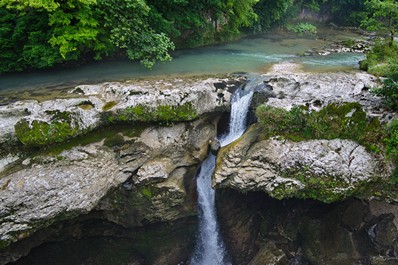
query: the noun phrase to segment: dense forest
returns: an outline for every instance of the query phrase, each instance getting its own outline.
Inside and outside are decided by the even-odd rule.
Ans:
[[[289,23],[288,19],[299,17],[304,10],[312,12],[337,24],[358,26],[367,14],[367,7],[362,0],[203,0],[199,1],[185,0],[15,0],[0,0],[0,73],[30,69],[52,67],[58,65],[73,64],[95,59],[128,57],[133,60],[138,60],[150,69],[157,61],[171,60],[169,52],[176,48],[187,48],[227,41],[238,37],[244,32],[250,33],[264,31],[276,26],[280,27]]]

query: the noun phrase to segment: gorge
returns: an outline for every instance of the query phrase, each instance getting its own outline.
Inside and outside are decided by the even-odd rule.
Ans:
[[[0,264],[210,264],[191,257],[195,252],[198,227],[210,228],[200,224],[200,192],[196,192],[196,179],[214,166],[214,172],[205,175],[214,188],[220,234],[224,239],[227,255],[227,264],[398,264],[396,185],[389,182],[393,166],[384,153],[382,129],[398,115],[384,108],[380,99],[369,91],[379,83],[378,78],[357,70],[346,71],[308,72],[297,62],[274,63],[260,74],[244,74],[186,77],[151,78],[126,81],[85,84],[65,88],[55,99],[13,98],[4,99],[0,108]],[[247,115],[242,106],[233,102],[241,91],[249,109],[248,122],[230,126],[230,137],[220,137],[222,147],[216,157],[210,154],[209,142],[226,130],[235,110]],[[209,247],[218,255],[219,265],[223,260],[223,248]]]

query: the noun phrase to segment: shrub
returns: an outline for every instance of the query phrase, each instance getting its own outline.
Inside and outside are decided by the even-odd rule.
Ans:
[[[365,60],[360,63],[360,69],[367,71],[372,74],[379,76],[387,76],[398,77],[398,44],[394,43],[391,45],[387,42],[379,40],[372,49],[367,55]]]
[[[384,80],[383,79],[383,83],[382,87],[372,90],[373,93],[379,96],[381,96],[388,107],[394,110],[398,110],[398,85],[397,81],[394,81],[394,79],[388,78]]]
[[[297,34],[316,34],[317,32],[317,28],[315,25],[308,23],[299,23],[294,25],[290,24],[286,25],[286,29],[291,32],[293,32]]]

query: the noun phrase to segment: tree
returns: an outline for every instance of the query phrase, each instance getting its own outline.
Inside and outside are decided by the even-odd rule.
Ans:
[[[390,47],[393,45],[396,28],[398,27],[398,2],[395,0],[366,0],[365,5],[368,9],[369,13],[367,18],[362,22],[362,26],[363,26],[370,30],[374,30],[385,31],[389,33],[390,37],[389,42]]]
[[[99,0],[96,11],[99,15],[99,19],[104,28],[104,34],[103,39],[109,38],[111,44],[125,51],[128,57],[133,60],[140,60],[142,64],[149,68],[153,67],[157,60],[162,61],[170,60],[171,58],[168,51],[174,49],[174,45],[169,38],[163,33],[159,33],[150,25],[149,14],[151,9],[144,0]]]
[[[289,7],[291,7],[293,3],[293,0],[270,0],[266,1],[264,0],[257,3],[254,8],[259,17],[258,22],[259,27],[260,25],[260,30],[265,30],[271,27],[272,23],[274,23],[283,19]]]

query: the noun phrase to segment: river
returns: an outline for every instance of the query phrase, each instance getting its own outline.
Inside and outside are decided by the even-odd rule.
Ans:
[[[17,91],[34,90],[38,93],[44,93],[50,90],[66,88],[80,84],[153,77],[160,78],[164,76],[175,76],[213,74],[240,72],[265,73],[273,63],[284,61],[294,62],[302,64],[303,70],[312,71],[337,71],[354,69],[358,67],[358,61],[364,58],[364,54],[352,53],[333,54],[326,56],[299,56],[306,51],[313,49],[321,49],[336,41],[361,38],[361,36],[350,32],[327,29],[320,29],[316,36],[289,36],[277,34],[262,34],[249,37],[230,43],[186,50],[179,50],[172,53],[173,60],[165,63],[159,63],[151,70],[147,69],[138,63],[126,60],[96,62],[68,69],[56,70],[38,71],[27,73],[0,74],[0,94],[8,94]]]

